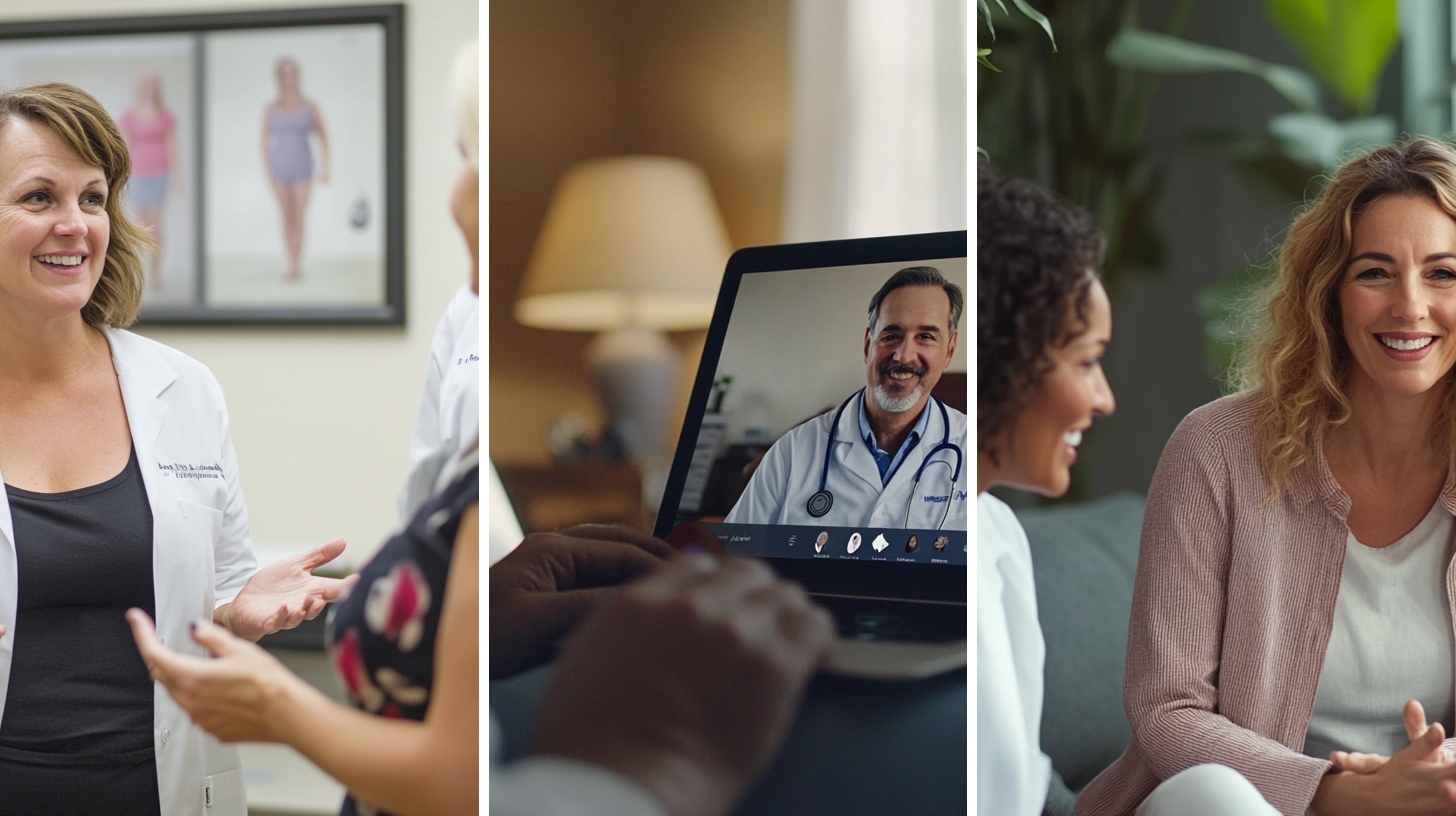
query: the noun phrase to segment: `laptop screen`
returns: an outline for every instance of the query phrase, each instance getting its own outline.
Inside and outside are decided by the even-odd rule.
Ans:
[[[964,587],[971,463],[967,459],[965,308],[967,273],[965,232],[744,249],[730,259],[657,526],[658,536],[690,522],[716,539],[724,552],[770,558],[781,571],[797,576],[837,576],[859,585],[947,583]]]

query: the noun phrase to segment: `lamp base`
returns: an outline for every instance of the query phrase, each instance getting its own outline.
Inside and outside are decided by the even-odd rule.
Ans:
[[[666,480],[665,423],[672,404],[680,368],[677,352],[662,332],[638,326],[629,326],[597,334],[587,349],[587,358],[606,408],[609,424],[628,456],[637,462],[643,476],[644,498],[654,509],[660,501]]]

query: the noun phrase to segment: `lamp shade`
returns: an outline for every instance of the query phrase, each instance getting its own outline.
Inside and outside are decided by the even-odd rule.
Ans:
[[[730,247],[704,172],[686,160],[655,156],[622,156],[588,161],[569,168],[558,184],[532,254],[514,314],[519,322],[530,327],[559,330],[601,331],[630,326],[668,330],[701,329],[709,324]]]

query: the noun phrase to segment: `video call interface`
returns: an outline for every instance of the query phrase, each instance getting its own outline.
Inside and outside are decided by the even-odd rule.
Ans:
[[[931,354],[894,356],[865,347],[869,305],[876,292],[901,268],[929,266],[966,293],[967,263],[961,258],[749,273],[742,276],[700,426],[684,430],[697,439],[675,516],[677,525],[694,522],[711,533],[727,553],[764,557],[966,565],[970,466],[964,455],[967,443],[966,315],[954,329],[958,342],[949,364]],[[882,474],[862,434],[869,415],[861,405],[897,365],[909,366],[918,391],[913,398],[895,391],[908,404],[922,406],[914,413],[917,438]],[[835,455],[826,458],[832,428]],[[882,314],[900,314],[891,303]]]

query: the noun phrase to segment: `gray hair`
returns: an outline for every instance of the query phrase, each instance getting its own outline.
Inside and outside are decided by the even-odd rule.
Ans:
[[[886,281],[870,301],[868,312],[869,328],[873,330],[877,322],[880,307],[884,299],[895,289],[911,286],[939,286],[943,288],[950,302],[950,323],[949,330],[953,333],[957,330],[964,308],[964,294],[959,286],[947,280],[937,268],[926,266],[918,266],[900,269]]]

